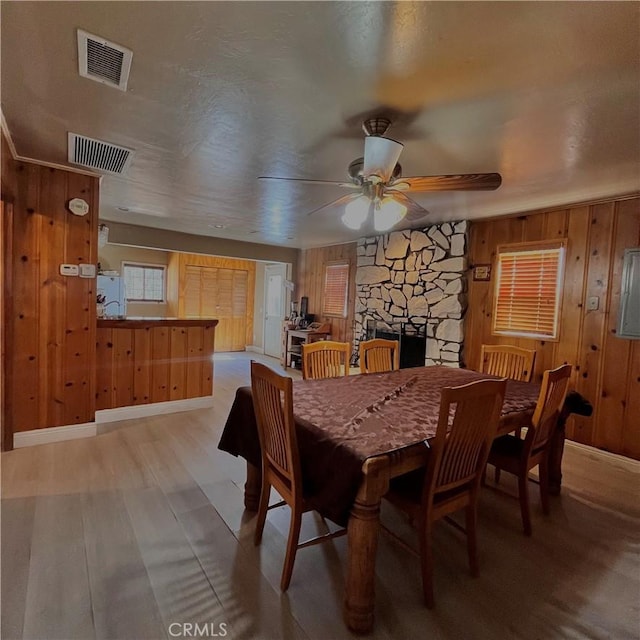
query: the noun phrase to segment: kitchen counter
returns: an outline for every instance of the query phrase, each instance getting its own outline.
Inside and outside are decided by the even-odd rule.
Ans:
[[[213,359],[216,319],[191,319],[134,317],[112,318],[97,319],[97,359],[96,409],[100,410],[144,404],[162,403],[207,397],[213,395]]]

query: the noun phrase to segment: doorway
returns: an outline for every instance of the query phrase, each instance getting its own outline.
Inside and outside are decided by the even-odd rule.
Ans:
[[[264,345],[264,354],[280,358],[282,346],[282,326],[285,315],[286,298],[285,294],[286,264],[275,264],[265,266],[265,296]]]

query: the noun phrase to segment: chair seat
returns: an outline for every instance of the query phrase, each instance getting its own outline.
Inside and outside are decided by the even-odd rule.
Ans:
[[[415,516],[420,510],[422,504],[425,476],[426,472],[425,467],[394,478],[390,482],[390,488],[386,498],[397,507]],[[460,504],[467,504],[468,500],[461,500],[461,496],[467,495],[471,487],[469,483],[434,495],[432,507],[435,512],[447,513],[461,508]]]
[[[525,440],[512,435],[505,435],[497,438],[493,441],[490,454],[490,458],[494,455],[502,457],[507,457],[520,458],[524,449]]]

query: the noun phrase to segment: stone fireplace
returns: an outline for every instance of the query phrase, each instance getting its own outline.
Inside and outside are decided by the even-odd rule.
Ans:
[[[377,326],[388,327],[391,333],[402,323],[406,333],[427,334],[425,365],[441,364],[456,367],[463,365],[462,345],[464,334],[464,315],[466,308],[466,221],[433,225],[420,230],[406,230],[358,240],[357,249],[356,290],[354,331],[354,360],[356,360],[360,341],[366,339],[367,321],[376,321]]]

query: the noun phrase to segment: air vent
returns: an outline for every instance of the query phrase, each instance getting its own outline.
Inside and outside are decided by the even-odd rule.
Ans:
[[[129,49],[78,29],[77,33],[78,45],[79,75],[85,77],[126,92],[133,52]]]
[[[69,132],[68,137],[68,162],[113,174],[121,175],[127,170],[133,157],[134,151],[128,148]]]

